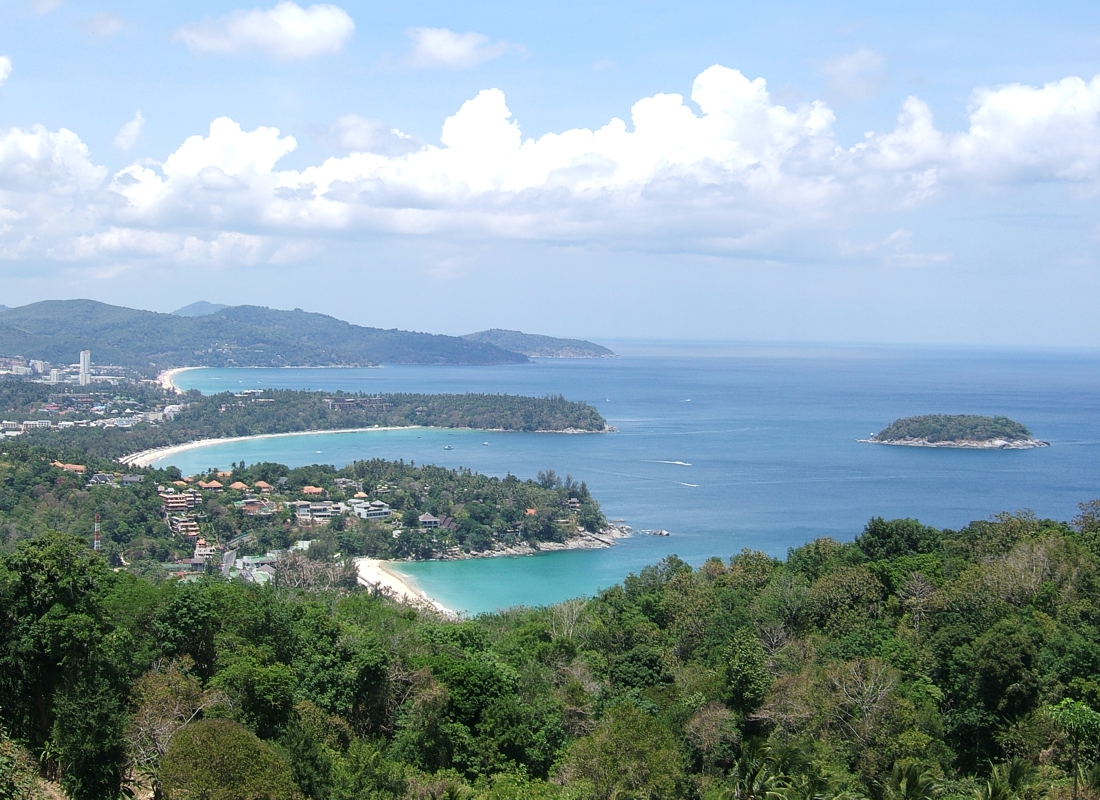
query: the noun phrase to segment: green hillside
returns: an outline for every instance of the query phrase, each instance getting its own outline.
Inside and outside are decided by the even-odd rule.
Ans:
[[[616,355],[610,349],[585,340],[565,339],[501,329],[492,329],[469,334],[461,338],[471,341],[488,344],[531,357],[556,358],[587,358],[610,357]]]
[[[80,350],[91,349],[94,363],[122,365],[151,375],[162,369],[179,366],[239,367],[312,366],[367,366],[382,363],[435,364],[485,364],[526,363],[526,356],[492,345],[454,337],[357,326],[326,315],[301,311],[283,311],[255,306],[228,307],[212,314],[188,317],[124,308],[89,300],[47,301],[0,311],[0,354],[11,354],[58,363],[74,363]]]

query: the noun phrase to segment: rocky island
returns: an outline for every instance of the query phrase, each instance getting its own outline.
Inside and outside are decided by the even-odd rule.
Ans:
[[[908,417],[898,419],[882,430],[858,442],[903,446],[960,448],[965,449],[1027,449],[1050,446],[1048,442],[1033,438],[1029,430],[1021,424],[1003,416],[957,415],[933,414]]]

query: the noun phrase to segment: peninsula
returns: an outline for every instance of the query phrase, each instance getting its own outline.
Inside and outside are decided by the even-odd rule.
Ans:
[[[1023,425],[1004,416],[994,416],[933,414],[915,416],[898,419],[882,430],[858,442],[902,446],[972,449],[1027,449],[1050,446],[1048,442],[1033,438],[1029,430]]]
[[[150,456],[164,457],[164,448],[191,447],[203,441],[312,432],[334,432],[416,426],[425,427],[555,433],[600,433],[614,430],[592,405],[558,396],[536,397],[496,394],[435,394],[399,393],[376,395],[285,390],[249,390],[204,396],[194,391],[179,395],[149,386],[131,386],[126,396],[100,392],[81,394],[51,392],[47,384],[0,382],[0,405],[9,409],[10,423],[37,445],[79,451],[85,454],[137,464],[149,463]]]
[[[532,358],[604,358],[617,356],[614,352],[604,346],[584,340],[559,338],[501,329],[492,329],[464,335],[463,339],[474,342],[491,345]]]

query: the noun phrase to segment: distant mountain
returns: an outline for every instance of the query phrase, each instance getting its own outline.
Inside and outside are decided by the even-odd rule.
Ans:
[[[463,338],[469,341],[488,344],[531,357],[554,358],[592,358],[611,357],[616,355],[613,351],[600,345],[584,340],[566,339],[501,329],[492,329],[465,335]]]
[[[173,315],[185,317],[193,317],[209,315],[230,307],[229,305],[212,303],[205,301],[197,301],[172,312]]]
[[[248,306],[229,307],[208,315],[187,317],[119,307],[88,300],[42,302],[0,311],[0,353],[67,364],[76,362],[80,350],[91,349],[93,363],[123,365],[150,375],[167,368],[183,366],[241,367],[246,366],[366,366],[385,363],[485,365],[528,362],[527,356],[492,345],[456,337],[357,326],[323,314]]]

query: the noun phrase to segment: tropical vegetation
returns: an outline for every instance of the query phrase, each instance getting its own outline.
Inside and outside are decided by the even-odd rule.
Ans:
[[[456,621],[399,605],[367,587],[307,589],[274,582],[263,587],[206,575],[187,582],[142,575],[93,551],[58,510],[86,500],[59,493],[66,478],[47,465],[13,468],[9,451],[3,479],[5,520],[14,508],[40,507],[45,529],[4,545],[0,571],[0,783],[5,797],[27,796],[43,778],[78,799],[151,793],[168,798],[416,798],[625,800],[677,798],[782,800],[972,798],[986,800],[1095,797],[1100,788],[1100,581],[1100,501],[1087,502],[1071,523],[1040,519],[1029,513],[1002,514],[952,531],[875,517],[849,543],[823,538],[790,550],[783,561],[750,549],[692,567],[673,555],[596,594],[544,608],[518,608]]]
[[[1004,416],[952,415],[934,414],[906,417],[895,421],[872,437],[872,441],[892,441],[923,440],[931,443],[961,441],[974,441],[981,442],[1001,439],[1013,441],[1030,439],[1031,433],[1025,426]]]

